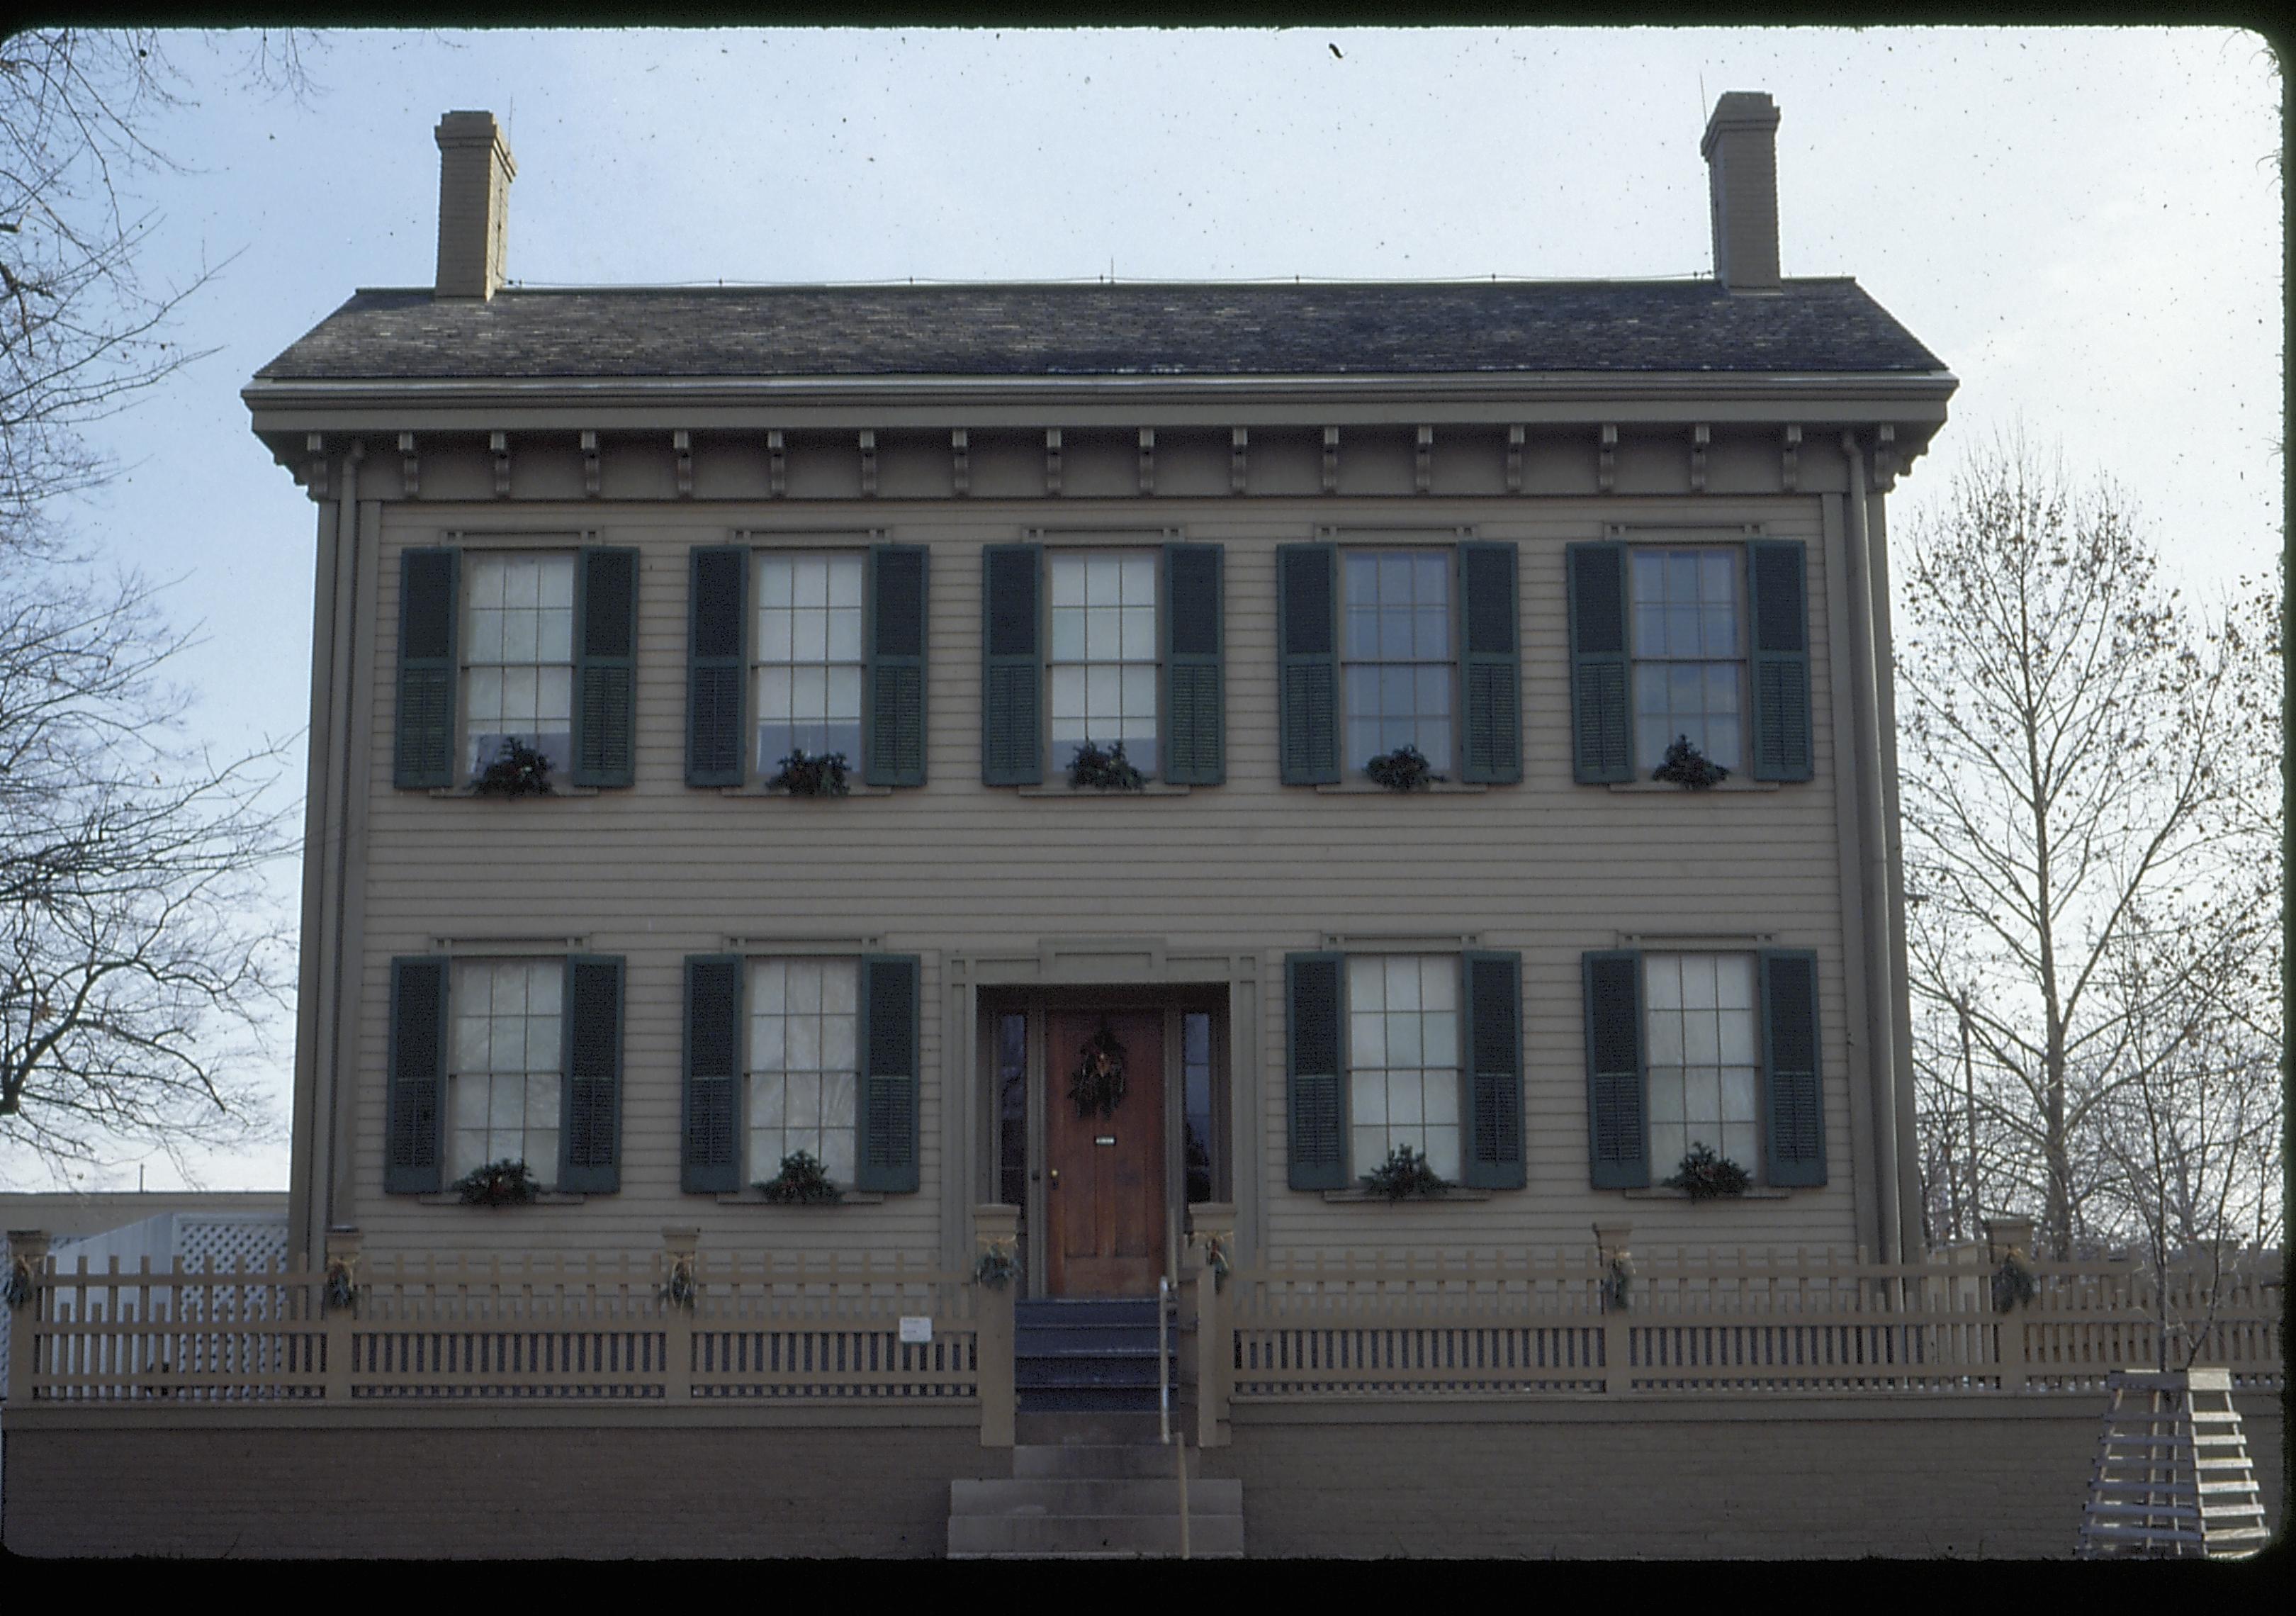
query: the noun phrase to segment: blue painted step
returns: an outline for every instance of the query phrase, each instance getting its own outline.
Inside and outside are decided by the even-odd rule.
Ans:
[[[1160,1376],[1156,1300],[1155,1299],[1037,1299],[1015,1302],[1015,1382],[1018,1407],[1026,1411],[1152,1411],[1157,1407]],[[1177,1341],[1168,1341],[1168,1350],[1177,1350]]]

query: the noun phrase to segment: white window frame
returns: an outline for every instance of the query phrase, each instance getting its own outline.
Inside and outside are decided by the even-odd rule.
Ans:
[[[1653,754],[1645,755],[1642,698],[1644,669],[1675,666],[1732,668],[1736,733],[1734,749],[1721,756],[1708,743],[1702,714],[1698,744],[1708,759],[1738,773],[1745,768],[1751,742],[1748,669],[1750,658],[1746,535],[1735,533],[1710,538],[1685,535],[1626,535],[1630,744],[1637,775],[1645,776],[1663,761],[1664,752],[1684,728],[1670,714],[1668,733]],[[1730,656],[1652,654],[1644,652],[1641,603],[1637,595],[1638,557],[1645,555],[1695,554],[1702,566],[1706,557],[1718,553],[1725,555],[1732,588],[1731,607],[1734,648]]]
[[[1462,956],[1453,953],[1364,951],[1346,954],[1348,1151],[1351,1177],[1358,1180],[1382,1165],[1396,1144],[1398,1128],[1420,1130],[1416,1147],[1439,1176],[1456,1184],[1463,1178],[1466,1105]],[[1416,1065],[1390,1066],[1398,1017],[1414,1013],[1414,1008],[1390,1004],[1404,965],[1412,966],[1410,991],[1415,1002],[1421,1054]],[[1450,1059],[1448,1066],[1426,1062],[1427,1016],[1442,1011],[1423,1008],[1426,988],[1439,980],[1448,997]],[[1361,1076],[1374,1070],[1386,1074],[1376,1120],[1367,1119]],[[1399,1125],[1390,1120],[1396,1098],[1415,1091],[1420,1096],[1418,1119]],[[1428,1108],[1429,1075],[1447,1073],[1449,1082],[1439,1086],[1448,1100],[1449,1122],[1441,1122],[1442,1105]],[[1359,967],[1379,964],[1382,991],[1377,1007],[1367,1005]],[[1367,1023],[1378,1021],[1380,1062],[1375,1067],[1365,1060]],[[1365,1161],[1365,1137],[1374,1128],[1384,1131],[1385,1144]],[[1444,1153],[1432,1151],[1427,1129],[1447,1128],[1450,1137]],[[1416,1083],[1397,1083],[1403,1073],[1415,1073]]]
[[[775,1177],[782,1160],[795,1148],[808,1148],[842,1190],[853,1191],[859,1147],[861,1029],[858,1010],[862,960],[858,954],[798,952],[753,954],[743,956],[743,1023],[741,1035],[741,1146],[745,1184],[755,1185]],[[822,973],[818,1011],[770,1009],[763,973],[776,966],[782,970],[785,989],[791,966]],[[816,1118],[822,1118],[831,1084],[841,1080],[848,1118],[840,1122],[792,1123],[787,1120],[791,1075],[813,1079]],[[815,1066],[792,1070],[787,1062],[791,1034],[807,1014],[821,1018],[810,1029],[817,1043]],[[778,1073],[783,1079],[783,1121],[761,1121],[758,1112],[769,1105],[764,1080]],[[831,1062],[831,1018],[841,1015],[850,1025],[843,1063]],[[770,1046],[759,1022],[770,1018],[779,1022],[783,1063],[776,1069],[760,1058]],[[808,1128],[820,1138],[821,1148],[789,1143],[790,1132]],[[841,996],[832,993],[828,973],[842,970],[849,990]],[[825,1135],[840,1129],[847,1136],[843,1153],[829,1150]],[[779,1131],[779,1147],[760,1148],[760,1135],[768,1128]],[[835,1011],[824,1007],[832,997],[843,997],[846,1008]]]
[[[1365,757],[1357,757],[1353,735],[1359,721],[1386,722],[1385,713],[1360,714],[1353,703],[1351,671],[1357,668],[1408,666],[1415,669],[1442,667],[1446,704],[1444,741],[1439,757],[1414,740],[1411,743],[1428,758],[1434,773],[1454,775],[1457,773],[1461,713],[1458,546],[1472,537],[1467,530],[1424,535],[1336,534],[1330,537],[1337,550],[1338,656],[1342,770],[1349,776],[1359,775],[1370,759],[1391,753],[1396,748],[1383,744]],[[1423,555],[1439,559],[1444,584],[1443,631],[1446,654],[1439,659],[1414,656],[1398,660],[1381,655],[1362,658],[1354,654],[1350,619],[1349,561],[1357,558],[1382,558],[1406,554],[1414,560],[1414,612],[1416,616],[1417,560]],[[1416,738],[1429,721],[1419,715],[1414,692],[1413,727]]]
[[[456,730],[455,779],[465,783],[477,780],[493,762],[500,744],[490,750],[479,745],[483,735],[514,735],[546,757],[554,780],[564,781],[572,772],[574,685],[581,554],[587,535],[554,534],[540,543],[504,543],[502,535],[453,536],[459,555],[455,604],[456,667]],[[532,668],[537,690],[534,706],[541,705],[540,686],[548,674],[562,676],[565,692],[564,730],[480,730],[474,699],[485,673],[491,671],[503,688],[519,670]],[[507,587],[503,606],[481,603],[478,585],[481,570],[492,563],[563,562],[568,593],[563,606],[510,604]],[[536,620],[536,655],[530,660],[505,660],[504,650],[513,620],[505,616],[497,625],[493,660],[480,657],[483,613],[549,611],[554,614],[562,609],[565,634],[564,658],[542,658],[548,622]],[[496,698],[492,722],[502,722],[502,699]],[[550,591],[538,577],[537,601]]]
[[[1759,1183],[1763,1170],[1764,1133],[1759,954],[1752,949],[1643,950],[1641,959],[1646,1119],[1652,1182],[1673,1177],[1690,1143],[1702,1136],[1701,1120],[1686,1114],[1693,1108],[1707,1112],[1718,1125],[1707,1141],[1718,1157],[1728,1157]],[[1718,981],[1713,1007],[1693,1007],[1686,1001],[1699,995],[1686,979],[1693,969],[1711,969],[1718,977],[1725,961],[1744,974],[1744,1005],[1720,1008]],[[1679,993],[1661,993],[1659,972],[1669,967],[1677,971]],[[1682,1147],[1670,1151],[1661,1141],[1661,1129],[1682,1128]],[[1741,1015],[1742,1043],[1734,1040],[1730,1018]],[[1703,1103],[1710,1086],[1713,1104]],[[1669,1028],[1666,1017],[1680,1017]]]
[[[1045,702],[1049,774],[1065,775],[1071,767],[1074,749],[1086,740],[1109,750],[1120,739],[1128,743],[1127,759],[1145,778],[1160,778],[1164,762],[1166,715],[1162,683],[1167,610],[1164,546],[1169,540],[1166,535],[1125,534],[1095,543],[1078,543],[1074,535],[1043,536],[1046,600]],[[1095,670],[1104,669],[1114,673],[1119,729],[1132,722],[1133,701],[1122,689],[1144,678],[1148,701],[1147,735],[1094,734],[1090,692]],[[1090,570],[1095,562],[1113,563],[1120,570],[1127,561],[1145,561],[1151,601],[1144,609],[1120,591],[1117,605],[1095,605],[1090,595]],[[1063,737],[1061,732],[1076,721],[1062,717],[1063,671],[1079,672],[1086,693],[1084,735]],[[1120,648],[1115,660],[1090,655],[1095,610],[1112,611]],[[1060,578],[1063,562],[1084,564],[1086,599],[1064,603]],[[1062,628],[1079,611],[1086,615],[1078,631],[1086,636],[1075,656],[1062,656]],[[1144,656],[1132,654],[1143,628],[1148,639]],[[1150,750],[1144,758],[1137,748],[1144,737]]]
[[[530,1052],[535,1029],[547,1024],[554,1054],[546,1070],[527,1064],[515,1074],[523,1079],[520,1153],[533,1179],[546,1191],[555,1185],[562,1156],[566,961],[565,956],[480,953],[453,955],[448,959],[447,1012],[449,1036],[443,1110],[446,1118],[445,1179],[450,1185],[473,1169],[502,1159],[490,1143],[476,1160],[468,1160],[463,1144],[466,1100],[472,1079],[485,1079],[488,1087],[488,1114],[491,1118],[498,1080],[514,1074],[495,1070],[495,1055],[503,1044],[494,1023],[507,1019],[495,1015],[490,981],[484,1063],[476,1062],[464,1029],[472,1005],[468,973],[482,969],[493,974],[512,966],[528,973],[527,993],[539,981],[546,981],[557,1003],[554,1012],[521,1013],[517,1046]],[[538,1129],[528,1118],[537,1094],[543,1095],[554,1122],[547,1126],[552,1146],[538,1161],[526,1145]]]
[[[827,751],[845,751],[849,778],[861,780],[866,768],[865,682],[867,672],[868,554],[866,547],[837,535],[775,536],[783,542],[761,544],[755,534],[744,536],[751,552],[745,628],[748,654],[746,699],[745,776],[760,782],[773,777],[786,750],[766,757],[763,687],[767,669],[789,669],[792,687],[799,669],[824,669],[824,686],[833,685],[834,669],[853,669],[854,715],[850,721],[855,738],[850,749],[830,744]],[[852,658],[832,660],[826,655],[836,639],[833,614],[824,625],[824,657],[821,660],[768,660],[766,611],[777,609],[767,605],[767,571],[771,562],[850,562],[858,566],[858,587],[854,605]],[[824,595],[832,601],[836,591],[832,571]],[[822,726],[827,730],[843,720],[825,719]],[[840,608],[825,603],[823,610],[832,614]]]

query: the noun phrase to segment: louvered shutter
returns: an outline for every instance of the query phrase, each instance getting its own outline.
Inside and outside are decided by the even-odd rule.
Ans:
[[[1300,1191],[1349,1188],[1345,1092],[1347,1047],[1344,991],[1344,956],[1335,953],[1288,955],[1286,961],[1286,1028],[1290,1186]]]
[[[575,1193],[611,1193],[619,1189],[619,1152],[624,1011],[624,963],[620,958],[575,956],[567,959],[562,1045],[563,1080],[558,1188]]]
[[[690,554],[686,780],[693,786],[739,786],[745,779],[745,701],[749,625],[748,595],[749,549],[736,546],[694,546]]]
[[[408,549],[402,557],[394,769],[394,785],[400,789],[446,788],[454,785],[455,766],[456,649],[455,619],[458,553],[451,548]]]
[[[742,1035],[742,960],[737,956],[688,956],[685,966],[684,1093],[682,1108],[681,1189],[690,1193],[732,1193],[742,1188],[739,1128]]]
[[[1165,668],[1167,731],[1163,779],[1177,783],[1215,785],[1224,780],[1223,552],[1219,545],[1168,545],[1164,552],[1167,636]]]
[[[860,962],[860,1015],[862,1068],[859,1077],[859,1147],[857,1153],[857,1188],[866,1191],[912,1192],[918,1189],[920,960],[916,956],[865,956]]]
[[[1462,778],[1468,783],[1515,783],[1522,779],[1517,546],[1513,543],[1473,542],[1459,545],[1457,559],[1463,705]]]
[[[1800,541],[1757,540],[1748,545],[1752,723],[1751,774],[1758,780],[1807,781],[1814,775],[1805,546]]]
[[[391,1194],[434,1194],[442,1188],[443,1122],[447,1042],[448,961],[441,956],[394,958],[391,964],[384,1189]]]
[[[924,546],[876,546],[870,551],[867,622],[869,639],[864,684],[865,780],[873,786],[922,786],[925,782],[925,702],[928,553]]]
[[[1759,962],[1764,1040],[1765,1105],[1767,1112],[1766,1178],[1772,1185],[1788,1186],[1823,1185],[1826,1180],[1815,953],[1797,950],[1763,951]]]
[[[1590,1157],[1594,1188],[1648,1187],[1648,1151],[1644,1114],[1645,1075],[1641,997],[1641,956],[1637,952],[1590,952],[1583,956]]]
[[[1464,955],[1464,1047],[1468,1058],[1464,1183],[1472,1188],[1514,1189],[1525,1186],[1521,1076],[1521,957],[1520,954],[1472,951]]]
[[[982,731],[982,777],[986,783],[1002,785],[1036,784],[1043,783],[1042,661],[1040,642],[1042,554],[1040,546],[988,546],[984,551],[984,636]]]
[[[1327,544],[1278,546],[1279,736],[1282,782],[1287,784],[1337,783],[1341,778],[1339,661],[1337,657],[1336,547]]]
[[[1634,778],[1625,546],[1615,544],[1586,544],[1566,546],[1571,669],[1574,779],[1580,783],[1623,783]]]
[[[578,554],[572,783],[581,787],[627,787],[634,781],[636,639],[638,552],[628,548],[586,547]]]

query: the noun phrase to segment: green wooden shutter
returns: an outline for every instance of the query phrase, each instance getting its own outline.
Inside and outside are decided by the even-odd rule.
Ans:
[[[1624,783],[1634,778],[1628,620],[1627,552],[1623,545],[1605,543],[1566,546],[1571,667],[1574,779],[1580,783]]]
[[[859,1147],[857,1153],[857,1188],[866,1191],[913,1192],[918,1189],[920,960],[916,956],[864,956],[860,962],[859,1022],[863,1059],[859,1079]]]
[[[455,783],[455,689],[457,668],[455,621],[458,553],[451,548],[409,549],[402,554],[394,783],[398,789],[447,788]]]
[[[1525,1186],[1521,1077],[1521,955],[1513,953],[1469,951],[1463,956],[1464,1050],[1467,1055],[1464,1182],[1471,1188],[1514,1189]]]
[[[384,1188],[390,1194],[434,1194],[442,1188],[443,1126],[447,1052],[448,960],[437,956],[396,958],[391,962]]]
[[[1337,651],[1337,547],[1328,544],[1278,546],[1279,736],[1282,783],[1288,784],[1337,783],[1341,778],[1340,675]]]
[[[684,1092],[682,1112],[681,1188],[688,1193],[732,1193],[741,1189],[740,1112],[742,980],[742,959],[737,956],[692,956],[685,963]]]
[[[1517,548],[1514,543],[1472,542],[1459,545],[1457,557],[1463,715],[1462,778],[1468,783],[1516,783],[1522,778]]]
[[[869,555],[868,664],[864,677],[864,777],[868,784],[890,787],[920,786],[925,783],[925,706],[928,552],[922,546],[873,546]]]
[[[1645,1075],[1641,996],[1641,956],[1634,951],[1601,951],[1583,955],[1590,1156],[1594,1188],[1648,1187],[1648,1149],[1644,1114]]]
[[[689,598],[689,668],[687,709],[686,780],[692,786],[739,786],[746,778],[744,717],[748,650],[748,582],[750,550],[737,546],[694,546],[691,552]]]
[[[1289,1184],[1299,1191],[1349,1188],[1347,1136],[1344,956],[1336,953],[1305,953],[1286,956],[1286,1032],[1289,1122]]]
[[[563,1081],[558,1188],[575,1193],[611,1193],[619,1189],[619,1154],[624,1016],[624,963],[621,958],[575,956],[567,959],[562,1044]]]
[[[1757,540],[1748,545],[1752,724],[1751,773],[1757,780],[1808,781],[1814,773],[1805,546],[1800,541]]]
[[[636,650],[638,551],[629,548],[585,547],[578,555],[572,783],[579,787],[627,787],[634,780]]]
[[[1763,1014],[1767,1182],[1782,1186],[1821,1186],[1826,1180],[1815,953],[1802,950],[1771,950],[1761,953],[1759,963]]]
[[[1168,545],[1164,552],[1167,638],[1164,672],[1167,739],[1161,777],[1173,783],[1213,786],[1224,781],[1223,550],[1218,545]]]
[[[1040,644],[1042,553],[1040,546],[988,546],[984,551],[984,639],[982,728],[982,777],[986,783],[1002,785],[1037,784],[1043,782],[1042,657]]]

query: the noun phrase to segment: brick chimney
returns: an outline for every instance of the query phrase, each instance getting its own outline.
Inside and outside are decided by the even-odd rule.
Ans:
[[[1710,167],[1710,191],[1715,274],[1722,286],[1731,291],[1775,291],[1780,287],[1775,146],[1779,113],[1767,92],[1729,92],[1720,96],[1710,119],[1700,149]]]
[[[507,191],[515,175],[515,165],[502,132],[489,111],[459,111],[445,113],[434,131],[441,154],[440,192],[435,297],[489,299],[504,283]]]

